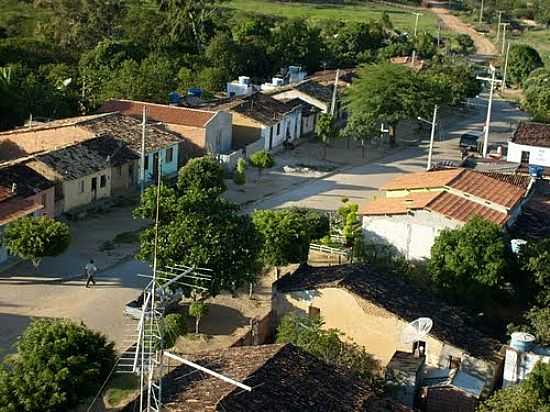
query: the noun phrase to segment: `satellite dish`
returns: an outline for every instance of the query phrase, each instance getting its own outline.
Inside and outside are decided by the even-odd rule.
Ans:
[[[421,317],[409,323],[403,330],[401,334],[401,342],[408,344],[420,341],[429,334],[433,326],[433,322],[432,319],[425,317]]]

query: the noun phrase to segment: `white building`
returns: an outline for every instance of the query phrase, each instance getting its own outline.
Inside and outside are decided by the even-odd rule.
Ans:
[[[254,87],[251,83],[250,77],[244,76],[239,76],[238,80],[236,80],[227,83],[227,97],[244,96],[249,95],[254,92]]]
[[[550,124],[537,123],[533,122],[521,122],[508,145],[507,160],[510,162],[521,163],[525,165],[536,165],[546,167],[550,167]]]
[[[382,187],[383,192],[379,197],[368,203],[360,212],[363,217],[363,228],[365,240],[377,244],[391,245],[408,259],[420,259],[429,258],[435,239],[442,230],[460,227],[474,216],[478,216],[503,226],[511,225],[519,213],[530,188],[529,179],[513,179],[509,176],[492,173],[481,173],[466,169],[458,168],[408,174],[395,178]]]

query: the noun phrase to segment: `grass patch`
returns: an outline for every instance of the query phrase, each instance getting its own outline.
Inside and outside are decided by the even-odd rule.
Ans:
[[[244,12],[257,13],[291,18],[298,17],[307,18],[313,21],[317,21],[325,19],[362,22],[379,19],[384,11],[388,13],[395,27],[409,32],[413,31],[416,17],[412,13],[415,8],[395,7],[373,4],[333,4],[291,3],[262,0],[231,0],[227,7]],[[423,16],[419,18],[418,30],[435,32],[437,28],[437,17],[429,11],[422,9]]]
[[[137,376],[132,374],[117,374],[111,381],[105,393],[104,398],[105,402],[111,407],[116,407],[121,406],[133,398],[134,394],[138,392],[139,388],[139,384]]]
[[[136,231],[124,232],[116,235],[113,240],[113,243],[118,244],[130,244],[139,242],[139,238],[140,230]]]

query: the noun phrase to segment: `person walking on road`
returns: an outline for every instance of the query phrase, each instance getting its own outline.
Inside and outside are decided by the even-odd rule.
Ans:
[[[86,288],[89,288],[90,281],[95,287],[96,283],[94,278],[96,271],[97,273],[97,268],[94,264],[94,260],[90,260],[88,264],[85,267],[85,272],[87,276]]]

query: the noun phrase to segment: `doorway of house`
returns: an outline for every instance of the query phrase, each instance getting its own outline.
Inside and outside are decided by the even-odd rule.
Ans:
[[[91,187],[92,201],[97,199],[97,177],[93,177],[91,181]]]

